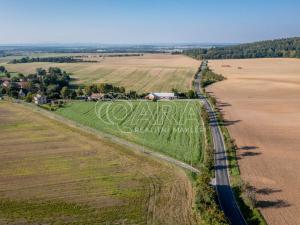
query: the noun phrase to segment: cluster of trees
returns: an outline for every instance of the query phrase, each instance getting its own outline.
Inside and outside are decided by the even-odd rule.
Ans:
[[[89,96],[90,95],[93,93],[101,93],[109,95],[113,98],[124,99],[134,99],[141,98],[147,95],[147,93],[138,94],[136,91],[129,90],[131,91],[127,92],[126,93],[126,89],[122,86],[115,86],[111,84],[107,83],[102,83],[98,84],[94,84],[88,85],[84,87],[83,92],[84,94]]]
[[[193,90],[189,90],[186,92],[181,92],[177,90],[179,89],[173,88],[172,87],[171,92],[172,92],[176,95],[174,96],[177,96],[177,98],[184,99],[189,98],[187,99],[192,99],[197,98],[197,95],[195,91]]]
[[[207,67],[203,72],[201,81],[201,85],[203,88],[207,86],[216,82],[221,81],[227,78],[225,78],[225,77],[219,74],[217,74],[212,71]]]
[[[12,64],[25,63],[42,62],[62,63],[69,63],[86,62],[96,62],[94,61],[85,61],[82,59],[74,57],[68,56],[64,56],[66,57],[45,57],[39,58],[41,57],[34,58],[24,57],[20,59],[14,59],[8,63]]]
[[[288,38],[286,39],[282,39],[263,41],[246,44],[234,45],[235,46],[219,47],[206,49],[202,48],[185,50],[183,53],[194,58],[202,60],[203,59],[233,59],[252,58],[281,57],[300,58],[300,38]]]
[[[19,73],[18,75],[11,78],[8,86],[1,86],[1,94],[7,94],[12,97],[18,98],[20,94],[21,89],[24,94],[30,96],[34,94],[39,93],[45,95],[51,99],[56,99],[67,96],[64,96],[62,91],[69,87],[70,77],[66,72],[57,67],[51,67],[47,70],[40,68],[38,68],[34,74],[30,74],[27,76],[23,76],[25,75]],[[74,96],[74,93],[69,92],[70,97]],[[7,78],[11,77],[8,72]]]

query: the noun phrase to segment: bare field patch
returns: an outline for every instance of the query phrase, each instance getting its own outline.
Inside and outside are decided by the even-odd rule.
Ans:
[[[89,60],[96,60],[96,63],[35,63],[13,64],[2,64],[10,71],[19,72],[27,74],[34,72],[38,67],[47,68],[51,66],[55,66],[60,67],[68,72],[72,73],[76,84],[87,84],[103,82],[111,83],[117,85],[123,86],[129,90],[134,90],[140,92],[153,92],[170,91],[173,87],[183,91],[185,91],[192,88],[192,83],[193,77],[197,70],[200,64],[198,61],[183,55],[157,54],[145,54],[142,56],[113,57],[93,57]]]
[[[228,78],[227,80],[217,83],[208,88],[217,98],[225,118],[228,122],[228,128],[231,135],[236,141],[239,148],[238,153],[239,164],[243,180],[254,186],[257,194],[257,204],[269,224],[279,225],[284,224],[300,224],[300,148],[300,113],[300,59],[248,59],[246,60],[213,60],[209,62],[210,68]]]
[[[170,165],[146,158],[105,140],[97,138],[48,119],[20,105],[0,101],[0,224],[26,224],[30,223],[39,224],[175,224],[193,224],[192,208],[193,196],[192,187],[185,173],[181,170]]]

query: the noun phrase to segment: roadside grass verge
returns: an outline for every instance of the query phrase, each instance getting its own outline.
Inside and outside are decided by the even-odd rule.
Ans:
[[[209,120],[209,116],[204,106],[202,105],[201,116],[204,122],[205,131],[206,139],[203,164],[200,175],[197,176],[196,181],[195,187],[196,191],[195,205],[197,210],[200,215],[201,219],[201,224],[206,225],[227,225],[228,222],[224,214],[217,203],[218,202],[216,190],[214,188],[211,184],[212,178],[214,178],[214,154],[213,143],[210,129]]]

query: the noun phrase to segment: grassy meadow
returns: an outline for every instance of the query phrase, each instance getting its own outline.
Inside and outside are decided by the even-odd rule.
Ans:
[[[60,67],[68,72],[72,73],[72,77],[75,84],[84,84],[99,83],[103,82],[125,87],[126,89],[140,92],[165,92],[169,91],[173,88],[177,88],[178,90],[185,91],[192,88],[192,83],[193,77],[197,70],[201,62],[183,55],[157,54],[145,54],[141,56],[115,57],[104,57],[94,54],[89,54],[86,60],[98,61],[94,63],[41,63],[6,64],[8,61],[12,59],[12,57],[0,58],[0,65],[4,65],[10,72],[20,72],[25,74],[34,73],[37,67],[47,68],[51,66],[55,66]],[[40,55],[36,54],[29,57],[63,56],[66,54],[54,54]]]
[[[184,172],[172,166],[135,154],[131,151],[120,146],[84,133],[51,120],[21,105],[0,101],[0,224],[193,224],[192,209],[193,196],[190,182]],[[64,110],[76,109],[74,104]]]
[[[92,102],[81,102],[77,101],[69,104],[64,107],[57,110],[58,114],[70,119],[99,130],[105,132],[121,137],[139,144],[144,145],[162,153],[186,162],[196,164],[200,164],[202,157],[202,151],[205,139],[203,130],[202,121],[200,115],[200,101],[161,101],[157,102],[147,101],[136,101]]]

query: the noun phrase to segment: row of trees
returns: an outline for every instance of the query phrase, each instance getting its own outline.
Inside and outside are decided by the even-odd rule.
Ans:
[[[94,61],[85,61],[82,59],[74,57],[68,56],[64,56],[66,57],[45,57],[39,58],[41,57],[34,58],[24,57],[20,59],[14,59],[8,63],[12,64],[25,63],[42,62],[62,63],[69,63],[86,62],[96,62]]]
[[[179,89],[173,88],[171,90],[175,95],[176,96],[179,98],[184,99],[189,98],[187,99],[192,99],[197,98],[197,95],[195,91],[193,90],[189,90],[186,92],[181,92],[177,90]]]
[[[203,88],[207,86],[216,82],[221,81],[227,78],[225,78],[225,77],[219,74],[217,74],[210,70],[208,66],[203,72],[201,82],[201,87],[203,87]]]
[[[237,45],[224,47],[220,47],[205,49],[202,48],[185,50],[183,53],[194,58],[202,60],[203,59],[231,59],[254,58],[262,58],[271,57],[269,58],[279,57],[300,58],[300,38],[288,38],[286,39],[281,39],[265,41]]]

